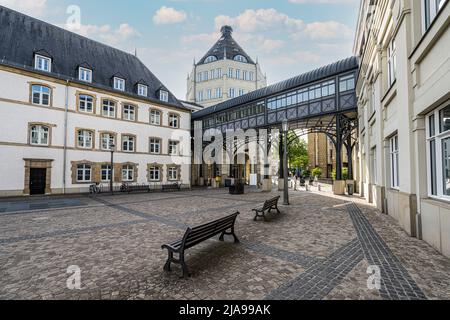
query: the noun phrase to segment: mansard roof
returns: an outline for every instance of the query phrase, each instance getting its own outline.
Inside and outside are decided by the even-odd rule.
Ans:
[[[126,80],[126,90],[124,94],[138,97],[135,88],[137,83],[144,83],[149,86],[147,99],[151,102],[168,104],[160,101],[156,94],[159,88],[164,87],[161,82],[136,56],[60,28],[2,6],[0,6],[0,64],[10,65],[18,68],[34,70],[34,55],[38,52],[46,52],[52,59],[52,69],[51,76],[65,80],[78,81],[78,72],[77,67],[87,63],[94,71],[91,86],[107,90],[113,90],[111,86],[111,80],[113,76],[118,75]],[[169,92],[169,105],[179,108],[186,109],[173,94]]]
[[[208,57],[213,56],[217,58],[217,60],[225,60],[225,56],[229,60],[234,60],[235,57],[239,55],[245,57],[248,63],[255,64],[251,58],[234,39],[232,36],[233,31],[232,27],[228,26],[223,26],[221,30],[222,35],[221,37],[208,52],[197,64],[197,66],[200,65],[205,64],[205,61]]]
[[[348,71],[357,70],[359,67],[359,59],[356,57],[352,57],[330,64],[314,70],[264,88],[257,90],[236,98],[218,104],[197,112],[192,115],[192,119],[195,120],[242,105],[260,100],[261,99],[270,97],[288,90],[294,89],[301,86],[310,84]]]

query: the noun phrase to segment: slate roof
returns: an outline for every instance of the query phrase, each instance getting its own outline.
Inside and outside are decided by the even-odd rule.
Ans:
[[[208,52],[197,64],[196,66],[204,64],[206,59],[210,56],[215,56],[219,60],[225,60],[225,55],[228,60],[233,60],[236,55],[242,55],[247,59],[248,63],[255,64],[255,63],[251,58],[234,39],[232,36],[233,29],[229,26],[223,26],[221,30],[222,35],[221,37]]]
[[[239,97],[231,99],[216,105],[197,112],[192,115],[193,120],[199,119],[212,114],[233,108],[234,107],[252,102],[278,94],[291,89],[305,85],[343,73],[347,71],[356,70],[359,68],[359,59],[356,57],[351,57],[346,59],[339,61],[292,78],[275,84],[249,93]]]
[[[136,56],[60,28],[2,6],[0,6],[0,63],[26,69],[34,70],[34,53],[40,53],[52,57],[52,76],[66,80],[78,81],[78,66],[91,66],[93,70],[93,77],[92,86],[112,91],[112,79],[114,75],[121,75],[126,81],[126,91],[120,93],[141,98],[136,93],[136,83],[143,83],[149,86],[147,100],[163,104],[167,104],[182,109],[186,109],[173,94],[169,92],[169,103],[159,101],[158,90],[165,87],[160,81]]]

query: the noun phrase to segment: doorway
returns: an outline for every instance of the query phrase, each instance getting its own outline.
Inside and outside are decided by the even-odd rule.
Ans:
[[[31,168],[30,171],[30,195],[44,195],[46,190],[46,181],[47,169],[45,168]]]

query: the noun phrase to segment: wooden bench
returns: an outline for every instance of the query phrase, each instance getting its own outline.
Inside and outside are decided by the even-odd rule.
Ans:
[[[274,198],[266,201],[265,202],[262,208],[253,209],[253,210],[256,214],[254,221],[258,221],[256,220],[261,217],[266,221],[266,213],[271,213],[273,209],[274,210],[278,210],[277,211],[279,215],[281,213],[279,209],[278,208],[278,204],[280,197],[281,196],[278,196]]]
[[[168,191],[180,191],[181,189],[181,185],[177,183],[173,184],[170,184],[162,185],[162,190],[163,192]]]
[[[125,192],[129,193],[134,192],[150,192],[150,187],[151,186],[143,184],[145,185],[122,185],[121,188],[121,192]]]
[[[183,278],[186,278],[190,276],[188,268],[185,262],[185,251],[199,244],[220,234],[219,241],[224,241],[224,235],[230,235],[234,237],[234,243],[240,243],[235,233],[235,225],[237,216],[241,213],[237,212],[222,219],[193,228],[194,229],[188,228],[182,239],[181,239],[170,244],[163,245],[162,249],[168,249],[168,258],[163,271],[170,272],[172,263],[180,264],[182,266],[183,274]],[[180,258],[175,259],[173,254],[178,254]]]

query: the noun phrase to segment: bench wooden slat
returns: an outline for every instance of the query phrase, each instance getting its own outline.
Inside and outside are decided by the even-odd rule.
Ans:
[[[253,210],[256,214],[254,221],[258,221],[256,220],[261,217],[265,220],[266,220],[266,213],[275,210],[280,214],[281,213],[278,207],[278,203],[281,196],[277,196],[277,197],[270,199],[266,201],[265,202],[262,208],[253,209]]]

